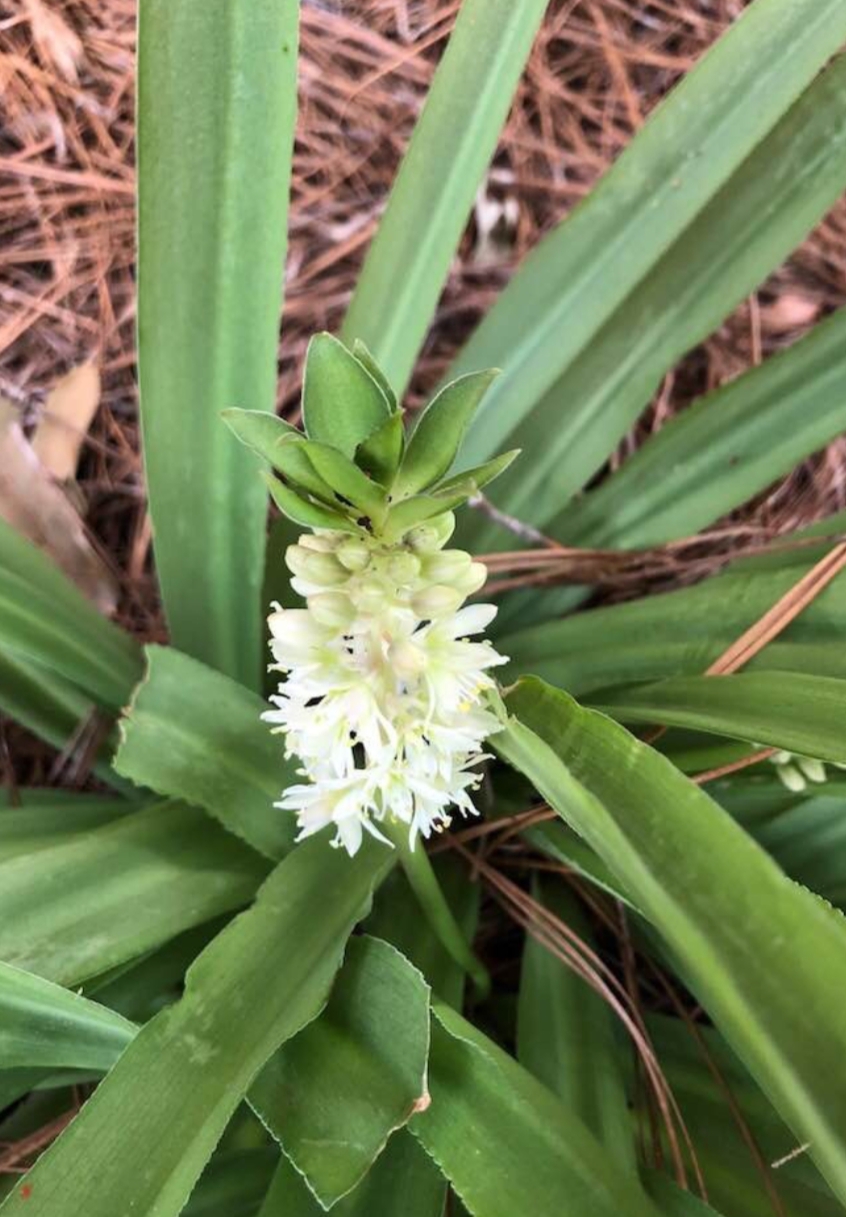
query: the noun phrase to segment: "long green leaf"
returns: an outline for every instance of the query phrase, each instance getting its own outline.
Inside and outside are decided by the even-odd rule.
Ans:
[[[754,741],[839,763],[846,763],[846,739],[842,726],[846,712],[846,680],[792,673],[762,672],[719,677],[682,677],[624,691],[605,700],[607,712],[625,722],[656,722]]]
[[[40,849],[52,848],[69,840],[76,834],[85,833],[113,822],[119,817],[133,810],[133,804],[125,800],[106,797],[100,795],[90,796],[69,791],[71,797],[58,800],[51,797],[54,791],[24,791],[21,807],[0,808],[0,864],[20,854],[31,854]]]
[[[3,1068],[30,1067],[75,1068],[106,1072],[135,1035],[135,1027],[119,1015],[47,980],[0,962],[0,1060]]]
[[[273,1175],[277,1160],[276,1151],[270,1147],[258,1149],[237,1150],[216,1154],[201,1178],[183,1212],[183,1217],[253,1217],[258,1211]]]
[[[90,698],[61,677],[27,657],[0,650],[0,710],[58,749],[63,749],[76,735],[79,730],[95,713],[95,708]],[[98,749],[94,765],[95,772],[110,784],[121,789],[124,785],[111,771],[109,761],[113,743],[112,735]]]
[[[620,1217],[657,1217],[657,1210],[627,1175],[603,1149],[584,1124],[569,1113],[544,1086],[493,1043],[448,1007],[437,1005],[432,1027],[431,1079],[432,1105],[409,1126],[449,1179],[471,1213],[481,1217],[514,1217],[514,1213],[557,1214],[561,1217]]]
[[[188,971],[183,999],[152,1020],[140,1032],[79,1115],[0,1208],[0,1212],[35,1217],[113,1217],[125,1207],[128,1187],[134,1208],[148,1217],[177,1217],[233,1113],[259,1069],[280,1045],[313,1019],[324,1004],[352,928],[367,910],[374,883],[392,861],[385,850],[369,844],[353,859],[328,849],[323,839],[305,843],[280,864],[259,892],[256,903],[215,939]],[[132,1113],[131,1131],[126,1126],[126,1110]]]
[[[574,615],[509,633],[497,641],[499,649],[511,658],[510,673],[532,672],[580,697],[597,689],[676,676],[700,674],[784,595],[813,563],[804,549],[793,554],[802,563],[774,569],[737,569],[694,586]],[[846,676],[846,661],[840,641],[846,628],[846,579],[840,577],[827,586],[786,630],[751,660],[749,670],[799,671],[809,675]]]
[[[491,392],[470,437],[468,452],[475,460],[488,457],[577,356],[778,122],[846,37],[846,15],[836,0],[756,0],[655,112],[587,200],[535,249],[466,348],[454,369],[457,373],[505,364],[504,373]]]
[[[48,849],[0,863],[0,960],[70,986],[147,952],[182,931],[248,902],[268,869],[260,857],[212,823],[202,811],[175,803],[159,804]]]
[[[568,506],[550,526],[558,539],[594,547],[647,546],[696,533],[765,488],[846,428],[846,309],[815,327],[810,335],[736,380],[708,395],[668,423],[597,489]]]
[[[342,331],[345,342],[364,340],[401,398],[427,330],[481,179],[492,157],[519,79],[548,0],[464,0],[453,32],[394,185],[389,202],[361,274]],[[495,358],[483,366],[498,364]]]
[[[445,1181],[415,1139],[405,1131],[395,1135],[368,1174],[355,1190],[331,1208],[333,1217],[419,1217],[444,1217]],[[325,1210],[317,1201],[293,1166],[283,1157],[258,1217],[322,1217]]]
[[[609,1006],[584,981],[531,935],[527,934],[523,955],[519,995],[517,1037],[518,1059],[586,1125],[607,1149],[621,1169],[636,1174],[632,1128],[621,1068],[621,1052]],[[576,900],[563,884],[534,883],[533,896],[560,919],[592,949],[590,926]]]
[[[783,1206],[785,1217],[842,1217],[843,1207],[835,1200],[806,1153],[795,1154],[797,1141],[715,1029],[699,1023],[696,1040],[680,1019],[651,1016],[648,1028],[667,1080],[684,1113],[713,1204],[727,1217],[773,1217],[774,1206],[765,1186],[761,1163],[757,1163],[738,1123],[738,1113],[757,1144],[770,1189],[776,1193]],[[719,1071],[725,1089],[716,1083],[707,1060]],[[774,1170],[769,1164],[790,1157],[794,1156]]]
[[[521,462],[498,483],[495,501],[507,511],[546,526],[602,464],[648,402],[664,375],[684,353],[714,330],[724,318],[799,242],[846,187],[846,161],[837,154],[846,140],[846,65],[837,61],[806,92],[769,135],[713,197],[666,253],[663,241],[665,213],[655,202],[654,180],[640,161],[636,170],[647,193],[652,239],[646,246],[656,257],[655,234],[659,228],[662,256],[649,265],[649,273],[628,297],[621,289],[619,262],[595,292],[600,308],[613,310],[601,328],[591,333],[573,360],[559,361],[557,351],[570,349],[570,333],[581,333],[583,321],[595,311],[565,294],[572,320],[555,328],[557,378],[538,403],[506,355],[499,355],[506,370],[489,392],[466,443],[469,458],[482,459],[501,446],[523,448]],[[689,181],[717,166],[704,156],[701,164],[670,169],[661,182]],[[618,231],[626,235],[636,261],[644,252],[616,209],[597,207],[594,214],[614,215]],[[758,0],[719,45],[754,26],[753,16],[764,12]],[[478,515],[473,536],[479,544],[495,535],[495,526]],[[737,73],[736,81],[760,85],[766,71]],[[798,22],[805,4],[779,4]],[[785,43],[770,62],[794,53]],[[589,242],[578,256],[604,246]],[[769,107],[752,105],[751,109],[759,118]],[[532,410],[521,423],[521,407]],[[733,138],[724,140],[726,149],[735,147]],[[692,157],[686,136],[684,156]],[[607,182],[625,160],[621,157]]]
[[[0,519],[0,647],[36,661],[77,686],[85,693],[103,705],[121,708],[142,671],[140,648],[131,636],[104,618],[43,554]]]
[[[278,859],[289,850],[294,838],[294,818],[271,805],[294,776],[295,764],[285,760],[283,745],[259,719],[266,705],[254,694],[223,675],[172,648],[148,647],[148,670],[121,725],[123,740],[115,760],[116,771],[136,783],[199,805],[212,813],[223,825],[269,858]]]
[[[251,1089],[250,1100],[324,1208],[329,1208],[359,1184],[395,1130],[403,1126],[419,1105],[429,1101],[426,1080],[429,1044],[429,989],[419,972],[393,947],[377,939],[362,936],[352,942],[324,1013],[274,1055]]]
[[[254,461],[219,418],[220,411],[233,405],[272,411],[275,403],[276,360],[285,250],[291,154],[296,107],[297,0],[257,0],[245,5],[222,0],[142,0],[140,11],[138,109],[139,211],[139,358],[144,448],[158,575],[174,644],[257,688],[261,659],[260,594],[266,526],[266,493],[254,471]]]
[[[492,742],[499,753],[534,782],[539,791],[587,841],[613,870],[680,962],[699,999],[802,1142],[809,1141],[813,1158],[841,1200],[846,1194],[846,1086],[843,1066],[846,1030],[838,995],[846,984],[846,921],[788,878],[728,815],[662,757],[602,715],[579,708],[571,699],[536,680],[521,681],[507,701],[515,718]]]

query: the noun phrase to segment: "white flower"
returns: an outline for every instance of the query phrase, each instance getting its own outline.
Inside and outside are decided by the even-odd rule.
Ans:
[[[487,642],[467,640],[483,632],[497,612],[492,605],[459,606],[484,580],[484,568],[459,550],[430,550],[421,561],[411,544],[384,545],[376,539],[358,540],[336,532],[305,537],[285,555],[297,589],[307,597],[307,609],[285,610],[276,606],[269,619],[274,670],[287,674],[264,717],[286,736],[287,753],[299,757],[304,783],[288,788],[277,807],[297,814],[300,840],[332,824],[337,832],[332,843],[355,855],[366,831],[385,841],[377,823],[387,820],[407,825],[412,848],[418,833],[426,837],[447,825],[454,810],[465,816],[476,812],[471,795],[479,782],[484,740],[500,727],[495,715],[485,708],[485,695],[496,686],[488,670],[506,661]],[[431,528],[423,538],[432,546]]]

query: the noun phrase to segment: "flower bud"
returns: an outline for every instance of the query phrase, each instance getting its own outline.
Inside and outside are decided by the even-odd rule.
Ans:
[[[406,538],[411,547],[416,551],[422,553],[433,552],[442,548],[448,542],[455,528],[455,517],[452,512],[448,511],[410,530]]]
[[[388,598],[388,594],[382,583],[376,579],[368,578],[355,587],[351,588],[351,595],[358,610],[365,615],[376,614],[384,608]]]
[[[369,564],[371,557],[370,549],[363,540],[350,536],[343,540],[335,552],[337,558],[348,572],[358,573],[364,570]]]
[[[471,556],[462,550],[455,549],[436,552],[426,557],[423,566],[424,577],[430,582],[454,585],[465,576],[471,565]]]
[[[286,551],[285,561],[292,573],[314,584],[329,587],[336,586],[348,581],[349,573],[336,558],[333,554],[310,550],[299,545],[291,545]]]
[[[413,610],[420,618],[427,619],[448,615],[456,611],[462,602],[463,598],[462,594],[454,588],[444,585],[432,585],[419,592],[412,598],[411,605]]]
[[[826,780],[826,774],[823,762],[815,758],[797,756],[795,759],[799,769],[808,780],[814,783],[824,783]]]
[[[461,592],[463,598],[470,596],[479,590],[485,583],[488,575],[487,568],[483,563],[471,562],[462,578],[455,581],[454,587]]]
[[[336,629],[343,629],[351,625],[356,615],[356,610],[349,596],[342,592],[336,591],[326,591],[308,597],[307,603],[309,610],[317,622],[322,625]]]
[[[300,537],[298,542],[299,546],[311,550],[326,553],[332,553],[337,547],[340,540],[344,537],[344,533],[334,532],[315,533],[304,532]]]
[[[387,565],[388,575],[399,585],[409,585],[419,576],[421,568],[420,559],[410,552],[400,552],[391,556]]]

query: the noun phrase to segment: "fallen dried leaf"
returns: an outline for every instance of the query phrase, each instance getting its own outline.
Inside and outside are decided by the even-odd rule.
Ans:
[[[107,615],[115,610],[117,602],[117,583],[87,537],[81,520],[62,490],[43,466],[23,434],[15,407],[0,398],[0,516],[36,545],[46,551],[76,585]]]
[[[78,465],[80,449],[100,401],[100,378],[98,369],[92,364],[86,364],[72,370],[57,383],[48,395],[31,444],[33,450],[43,466],[60,482],[67,482],[74,478]]]

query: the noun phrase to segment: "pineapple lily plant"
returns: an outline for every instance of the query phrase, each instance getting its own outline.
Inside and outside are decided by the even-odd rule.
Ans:
[[[305,361],[301,430],[273,412],[297,75],[295,0],[141,0],[139,59],[139,369],[146,480],[170,646],[147,646],[102,617],[40,550],[0,524],[0,707],[58,748],[86,746],[96,790],[29,789],[0,813],[0,1156],[3,1217],[192,1217],[441,1216],[826,1217],[846,1211],[846,784],[846,594],[841,517],[688,587],[592,608],[590,565],[568,581],[483,590],[488,568],[520,570],[543,554],[640,551],[695,534],[761,491],[845,428],[846,317],[842,314],[680,414],[612,474],[605,464],[666,373],[775,268],[846,188],[846,10],[841,0],[756,0],[659,108],[590,197],[539,244],[474,333],[423,413],[405,420],[400,403],[545,7],[543,0],[465,0],[337,338],[318,332]],[[501,935],[497,902],[525,932]]]

